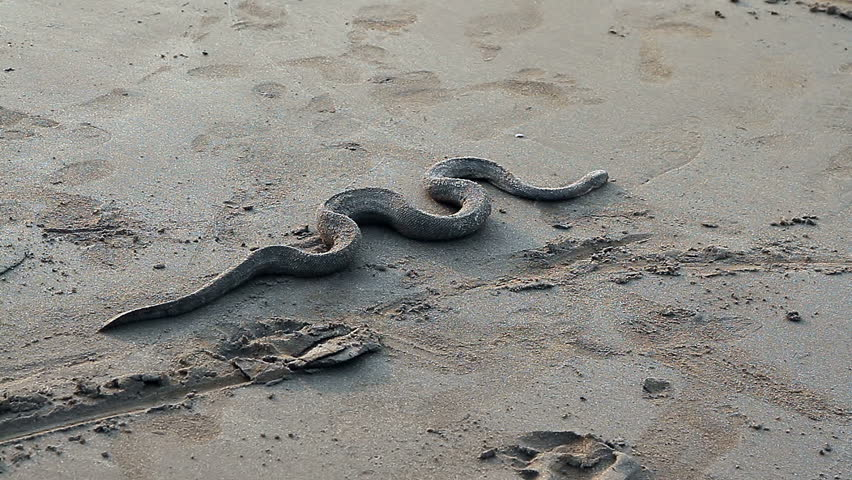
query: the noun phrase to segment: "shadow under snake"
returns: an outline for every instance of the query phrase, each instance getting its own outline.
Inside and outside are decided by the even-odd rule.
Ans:
[[[289,275],[299,277],[316,277],[328,275],[346,267],[353,259],[361,239],[359,224],[386,224],[405,237],[426,241],[449,240],[467,236],[478,230],[490,215],[492,205],[484,188],[472,180],[483,180],[512,195],[533,200],[557,201],[579,197],[608,183],[607,171],[597,170],[589,173],[570,185],[555,188],[537,187],[523,182],[494,161],[473,157],[459,157],[440,161],[427,170],[424,181],[429,196],[437,202],[457,207],[457,211],[450,215],[435,215],[415,208],[400,194],[391,190],[378,188],[351,189],[334,195],[321,206],[317,215],[317,232],[328,250],[320,253],[307,252],[291,246],[280,245],[264,247],[253,252],[239,264],[225,271],[210,282],[194,292],[176,299],[127,311],[112,318],[101,327],[101,331],[130,323],[182,315],[212,302],[259,275]]]

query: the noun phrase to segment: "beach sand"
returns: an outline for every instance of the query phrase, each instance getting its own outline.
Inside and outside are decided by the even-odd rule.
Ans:
[[[794,2],[525,0],[400,2],[284,0],[153,2],[0,0],[0,479],[292,478],[499,479],[850,479],[852,389],[852,246],[849,239],[852,195],[852,20]],[[456,242],[417,242],[382,227],[365,227],[361,251],[350,269],[322,278],[264,277],[191,314],[99,333],[100,324],[120,312],[192,292],[259,246],[316,241],[314,211],[330,196],[348,188],[371,186],[395,189],[429,212],[447,212],[426,197],[421,174],[438,159],[466,155],[490,158],[531,183],[556,186],[599,168],[610,172],[610,184],[574,201],[548,203],[517,199],[488,186],[494,210],[481,232]],[[268,369],[269,354],[300,367]],[[833,1],[839,12],[852,11],[852,1]]]

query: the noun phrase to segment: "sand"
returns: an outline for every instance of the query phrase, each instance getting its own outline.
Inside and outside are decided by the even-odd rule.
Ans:
[[[837,10],[781,1],[452,1],[375,3],[359,1],[30,2],[0,1],[0,478],[318,478],[849,479],[852,390],[852,245],[849,241],[852,198],[852,21],[840,16],[852,2],[834,0]],[[362,253],[347,271],[319,279],[263,278],[200,310],[180,317],[99,333],[98,326],[118,312],[190,292],[259,246],[312,241],[315,208],[345,188],[373,186],[399,190],[425,209],[440,211],[423,192],[419,177],[437,159],[463,155],[491,158],[533,184],[558,185],[599,167],[609,171],[611,183],[574,202],[526,202],[488,187],[495,211],[481,232],[460,241],[427,243],[405,239],[383,227],[366,227]]]

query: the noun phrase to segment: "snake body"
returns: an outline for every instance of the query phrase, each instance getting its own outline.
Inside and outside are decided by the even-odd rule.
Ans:
[[[427,192],[433,200],[456,207],[457,211],[450,215],[435,215],[415,208],[400,193],[380,188],[367,188],[347,190],[331,197],[319,209],[317,216],[317,231],[327,250],[320,253],[307,252],[291,246],[268,246],[255,251],[239,264],[225,271],[210,282],[194,292],[176,299],[127,311],[112,318],[102,326],[101,330],[135,322],[182,315],[210,303],[255,277],[262,275],[289,275],[299,277],[319,277],[341,270],[351,263],[361,240],[361,232],[357,224],[386,224],[405,237],[428,241],[457,239],[472,234],[482,226],[491,212],[490,201],[484,188],[473,180],[483,180],[510,194],[527,199],[555,201],[578,197],[604,185],[608,180],[608,173],[600,169],[589,173],[570,185],[556,188],[536,187],[521,181],[496,162],[476,157],[461,157],[440,161],[427,170],[424,181]]]

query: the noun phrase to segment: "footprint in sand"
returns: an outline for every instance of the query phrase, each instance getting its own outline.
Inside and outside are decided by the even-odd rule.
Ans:
[[[248,125],[238,122],[217,122],[205,132],[200,134],[192,139],[190,146],[194,152],[210,152],[214,154],[219,154],[222,150],[230,148],[240,148],[244,143],[238,140],[251,137],[258,132],[252,131],[252,125]]]
[[[673,18],[682,15],[688,15],[692,13],[689,7],[678,11],[671,15],[653,17],[651,24],[646,26],[642,29],[638,56],[637,71],[640,81],[651,83],[666,83],[672,79],[676,68],[665,59],[660,43],[669,37],[676,36],[696,38],[709,38],[713,33],[712,29],[693,23]],[[624,19],[641,16],[645,13],[640,10],[631,10],[620,13]]]
[[[507,129],[548,113],[574,105],[595,105],[605,102],[592,89],[580,86],[572,76],[562,73],[551,73],[539,68],[524,68],[502,80],[473,85],[457,92],[461,102],[475,102],[488,103],[493,111],[487,116],[474,116],[458,119],[457,128],[467,138],[480,139],[489,138],[504,134]],[[511,101],[502,101],[508,97]]]
[[[287,91],[287,87],[277,82],[264,82],[255,85],[252,89],[252,92],[262,97],[270,99],[280,98],[285,95]]]
[[[641,40],[639,51],[638,73],[641,81],[652,83],[666,83],[672,78],[673,72],[673,67],[665,63],[660,49],[654,39]]]
[[[641,132],[626,141],[622,150],[629,153],[631,157],[644,159],[641,170],[636,172],[637,180],[644,184],[664,175],[684,167],[696,159],[703,149],[704,140],[701,134],[681,124],[676,125],[664,126]]]
[[[829,165],[826,171],[832,176],[847,179],[852,178],[852,146],[847,146],[829,158]]]
[[[375,66],[386,66],[386,62],[390,59],[390,55],[386,49],[374,45],[364,44],[360,44],[356,42],[352,42],[347,51],[341,56],[345,58],[351,59]]]
[[[234,30],[241,31],[245,30],[254,31],[267,31],[279,28],[286,24],[287,14],[286,7],[279,2],[271,0],[238,0],[233,7],[234,22],[231,26]]]
[[[115,169],[110,163],[102,159],[96,159],[69,164],[62,167],[51,174],[48,180],[53,184],[61,183],[67,185],[75,186],[101,179],[109,175]]]
[[[106,130],[88,123],[82,123],[67,132],[67,140],[79,148],[90,148],[108,142],[111,138],[111,134]]]
[[[650,477],[633,457],[617,450],[602,440],[590,434],[582,435],[572,432],[537,431],[522,436],[517,444],[497,449],[487,450],[480,455],[480,460],[502,463],[516,470],[519,475],[526,479],[552,480],[646,480]]]
[[[403,7],[392,5],[374,5],[364,7],[358,10],[356,16],[351,22],[352,26],[368,30],[391,32],[399,31],[413,24],[417,21],[417,16],[409,10]]]
[[[442,87],[441,80],[435,72],[427,71],[415,71],[394,75],[382,75],[371,78],[369,82],[373,85],[370,94],[373,98],[390,110],[412,106],[421,106],[434,105],[449,100],[452,93],[449,89]]]
[[[50,119],[34,115],[31,115],[6,108],[0,106],[0,140],[19,140],[37,136],[39,135],[39,129],[57,127],[59,123]]]
[[[214,79],[235,78],[240,76],[243,71],[243,66],[231,64],[216,64],[214,65],[210,65],[198,67],[188,70],[187,74],[191,76],[209,79]]]
[[[520,4],[517,9],[503,13],[478,16],[469,21],[465,29],[465,36],[469,38],[472,44],[480,50],[483,60],[490,61],[496,58],[502,48],[500,43],[538,27],[542,24],[543,18],[533,2],[519,2]]]
[[[126,107],[127,104],[136,100],[142,96],[140,92],[128,90],[123,88],[114,88],[110,92],[98,96],[88,101],[81,103],[80,106],[87,107],[107,109],[120,109]]]
[[[285,62],[286,66],[294,66],[306,68],[317,72],[323,79],[336,84],[352,84],[361,82],[362,78],[360,70],[343,58],[339,57],[316,56],[296,59]]]
[[[497,90],[510,95],[542,100],[552,107],[576,104],[593,105],[603,103],[604,100],[594,95],[592,89],[578,86],[576,81],[569,75],[558,73],[550,75],[546,71],[536,68],[525,68],[516,72],[510,78],[495,82],[491,82],[475,85],[469,90],[480,91]]]

